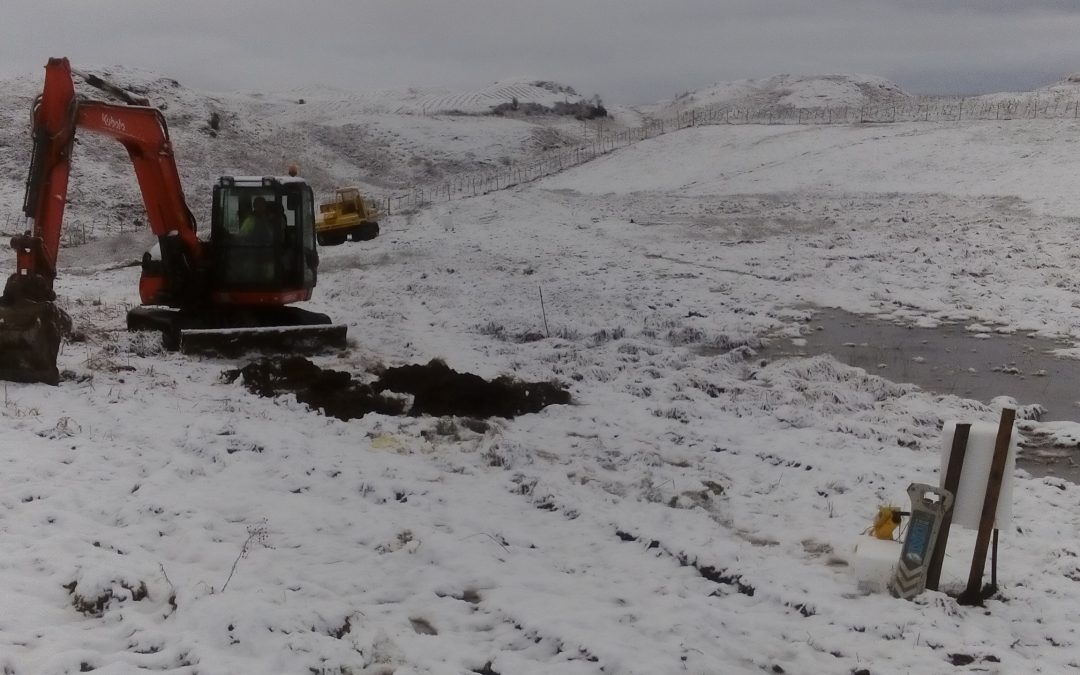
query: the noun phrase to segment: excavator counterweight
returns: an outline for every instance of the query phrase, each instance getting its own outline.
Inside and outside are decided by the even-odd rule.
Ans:
[[[128,329],[160,331],[167,349],[234,356],[247,351],[308,352],[345,347],[345,326],[334,326],[326,315],[287,305],[310,300],[318,271],[313,192],[304,180],[296,176],[222,177],[213,187],[210,237],[199,237],[180,182],[166,122],[160,111],[95,76],[80,74],[87,83],[123,100],[123,104],[85,99],[75,95],[73,71],[67,59],[49,59],[42,93],[34,103],[31,160],[23,209],[34,228],[11,240],[16,253],[16,269],[9,279],[0,302],[0,380],[58,383],[56,356],[71,320],[55,304],[54,282],[76,129],[113,137],[127,149],[142,195],[149,225],[159,243],[143,256],[139,292],[142,305],[129,312]]]

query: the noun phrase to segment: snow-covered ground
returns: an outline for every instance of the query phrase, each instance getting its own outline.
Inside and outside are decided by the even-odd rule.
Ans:
[[[914,603],[860,590],[851,569],[852,547],[881,503],[903,504],[910,481],[937,482],[939,431],[946,419],[997,420],[995,407],[928,392],[823,358],[770,360],[758,351],[764,341],[796,338],[815,303],[923,323],[956,320],[1080,339],[1080,291],[1074,261],[1077,203],[1069,180],[1076,163],[1067,143],[1080,127],[1066,120],[844,127],[709,127],[653,138],[538,183],[387,219],[379,239],[322,250],[320,284],[311,306],[348,324],[353,347],[318,363],[354,372],[440,357],[457,370],[560,381],[575,401],[474,432],[457,421],[373,415],[342,423],[288,398],[260,399],[220,375],[242,362],[162,354],[156,340],[123,331],[125,309],[136,300],[138,268],[114,268],[143,243],[135,237],[68,251],[58,292],[87,338],[63,348],[61,387],[3,384],[0,492],[0,667],[11,673],[385,673],[945,673],[970,657],[969,671],[1055,674],[1079,668],[1080,571],[1076,485],[1017,472],[1013,525],[1001,534],[1001,594],[982,608],[961,607],[945,593],[925,593]],[[961,530],[954,537],[942,582],[947,591],[963,587],[973,538]]]

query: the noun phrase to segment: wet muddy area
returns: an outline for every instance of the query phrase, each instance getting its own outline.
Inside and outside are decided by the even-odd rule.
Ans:
[[[899,383],[912,383],[927,391],[955,395],[988,403],[997,396],[1011,396],[1021,405],[1040,404],[1045,410],[1042,420],[1080,422],[1080,360],[1052,355],[1051,351],[1072,345],[1019,332],[1011,334],[977,333],[967,329],[969,324],[947,324],[932,328],[914,327],[835,309],[817,309],[799,339],[775,338],[762,353],[766,357],[831,355],[843,362]],[[1018,464],[1035,476],[1053,475],[1080,483],[1080,452],[1075,448],[1040,448],[1038,453],[1027,447],[1018,459]]]
[[[302,356],[259,359],[239,369],[224,371],[223,378],[227,383],[242,379],[244,386],[257,395],[271,397],[291,393],[300,401],[329,415],[345,421],[362,417],[367,414],[453,416],[480,419],[495,417],[513,418],[520,415],[538,412],[549,405],[570,403],[570,395],[566,390],[548,382],[527,382],[504,376],[489,381],[474,374],[456,372],[440,361],[389,368],[379,373],[374,381],[366,382],[347,372],[321,368]]]

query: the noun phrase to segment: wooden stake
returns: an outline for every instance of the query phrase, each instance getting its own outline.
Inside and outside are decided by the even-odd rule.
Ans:
[[[953,505],[955,505],[955,499],[962,471],[971,424],[956,424],[954,432],[949,460],[942,487],[954,496]],[[952,506],[943,513],[942,521],[927,572],[926,588],[930,590],[938,590],[940,575],[951,525]]]
[[[999,495],[1009,448],[1016,410],[1006,407],[1002,413],[983,506],[967,587],[957,600],[963,605],[982,605],[981,587],[987,554],[993,529]]]

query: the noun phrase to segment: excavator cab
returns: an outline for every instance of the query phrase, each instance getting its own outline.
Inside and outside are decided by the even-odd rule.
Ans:
[[[326,315],[286,305],[310,299],[317,278],[318,256],[315,239],[314,198],[310,186],[300,177],[225,177],[221,177],[213,188],[210,240],[203,243],[202,261],[193,274],[188,271],[186,253],[172,235],[160,236],[156,254],[144,257],[140,289],[143,305],[128,312],[128,328],[135,330],[161,330],[166,348],[188,352],[232,355],[251,350],[282,352],[311,351],[345,347],[345,326],[333,325]]]
[[[214,187],[213,198],[211,253],[214,269],[212,294],[300,294],[306,300],[315,284],[318,261],[314,231],[314,202],[312,190],[304,181],[294,178],[244,178],[222,177]]]

